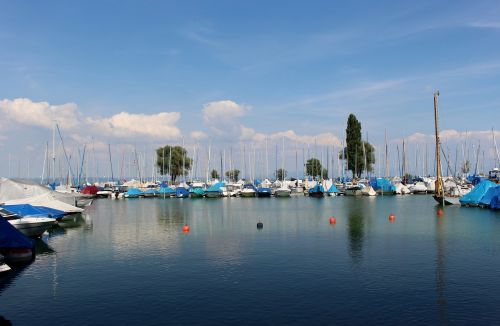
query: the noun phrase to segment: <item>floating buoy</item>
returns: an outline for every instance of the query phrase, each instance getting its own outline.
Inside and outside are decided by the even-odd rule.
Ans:
[[[388,218],[390,222],[394,222],[396,218],[394,214],[390,214]]]
[[[262,222],[258,222],[257,225],[257,229],[262,229],[263,227],[263,223]]]
[[[440,208],[437,212],[437,216],[440,217],[444,216],[444,211],[441,209]]]
[[[331,224],[336,224],[336,218],[334,217],[330,217],[329,222]]]
[[[188,225],[184,225],[182,230],[183,230],[184,233],[188,233],[190,231],[190,227]]]

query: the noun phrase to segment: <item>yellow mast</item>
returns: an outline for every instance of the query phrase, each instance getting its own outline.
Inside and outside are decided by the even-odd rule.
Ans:
[[[440,143],[438,123],[438,101],[439,91],[434,92],[434,106],[435,124],[435,128],[436,150],[436,176],[435,189],[436,197],[440,197],[444,199],[444,189],[443,185],[441,168],[440,153]]]

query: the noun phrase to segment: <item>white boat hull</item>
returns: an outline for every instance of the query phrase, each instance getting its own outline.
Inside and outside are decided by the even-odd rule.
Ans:
[[[9,220],[10,223],[23,234],[29,237],[40,237],[42,234],[56,223],[56,220],[52,218],[38,217],[24,217],[17,219]]]

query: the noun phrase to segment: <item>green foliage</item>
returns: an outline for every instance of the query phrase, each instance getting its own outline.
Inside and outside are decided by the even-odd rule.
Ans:
[[[313,176],[315,178],[320,176],[322,171],[322,166],[320,161],[316,158],[312,158],[308,160],[306,164],[306,171],[307,175]]]
[[[323,167],[322,172],[321,178],[324,179],[328,179],[328,171],[325,167],[324,169]]]
[[[162,175],[170,174],[173,182],[178,178],[176,177],[183,175],[187,175],[191,167],[192,163],[192,159],[187,156],[187,150],[180,146],[173,146],[168,145],[156,149],[157,159],[157,166],[160,173]]]
[[[240,171],[241,170],[235,169],[227,171],[226,171],[225,175],[232,181],[237,181],[239,178]]]
[[[277,180],[284,180],[284,179],[287,175],[287,171],[281,168],[275,171],[275,175]]]
[[[342,159],[347,159],[347,169],[351,171],[355,177],[360,177],[364,170],[372,171],[375,160],[375,150],[373,146],[367,142],[361,140],[361,124],[357,119],[354,114],[350,114],[348,118],[346,132],[346,146],[339,157]],[[365,165],[365,154],[366,156],[366,168]]]
[[[210,174],[211,178],[214,179],[219,179],[220,176],[217,170],[213,169]]]

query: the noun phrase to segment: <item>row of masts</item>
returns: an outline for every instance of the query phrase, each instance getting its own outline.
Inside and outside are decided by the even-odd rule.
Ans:
[[[214,149],[210,140],[207,145],[196,143],[186,147],[183,140],[180,144],[188,150],[192,149],[188,154],[194,161],[187,175],[180,178],[184,181],[210,179],[212,169],[217,170],[220,178],[226,178],[225,171],[240,170],[240,178],[251,180],[268,178],[275,179],[278,168],[287,171],[287,176],[299,179],[307,176],[306,163],[310,158],[317,158],[328,171],[328,178],[341,178],[353,176],[346,169],[348,157],[344,160],[340,159],[344,142],[340,147],[332,146],[318,146],[315,141],[313,150],[310,143],[301,145],[297,141],[286,149],[284,136],[280,145],[276,141],[271,144],[268,137],[263,143],[242,142],[239,146],[219,149]],[[136,147],[132,150],[123,150],[118,154],[112,155],[111,145],[108,144],[106,160],[96,154],[94,143],[84,144],[83,148],[78,150],[78,157],[70,155],[66,150],[61,132],[58,125],[54,124],[52,136],[52,152],[47,141],[41,175],[41,182],[50,183],[57,179],[67,183],[94,182],[98,179],[106,178],[112,180],[116,177],[121,180],[135,178],[142,180],[166,180],[169,176],[159,175],[156,163],[156,154],[154,150],[137,151]],[[401,144],[395,144],[397,157],[390,159],[389,146],[385,132],[385,145],[374,148],[378,156],[373,172],[363,171],[363,177],[379,176],[383,177],[412,175],[417,176],[437,175],[436,166],[441,166],[441,162],[429,169],[428,144],[416,142],[412,165],[408,149],[408,143],[403,139]],[[474,144],[466,134],[465,140],[457,145],[453,158],[448,146],[443,147],[440,143],[441,154],[444,159],[446,175],[461,176],[471,173],[485,172],[485,152],[480,143]],[[496,155],[493,166],[499,166],[500,160],[494,132],[492,129],[493,142]],[[119,174],[114,173],[112,157],[120,160],[118,166]],[[27,175],[29,179],[34,165],[27,160]],[[17,177],[23,177],[20,159],[17,163]],[[272,148],[275,147],[274,166],[270,169]],[[12,177],[12,159],[9,154],[9,177]],[[291,174],[286,168],[295,165],[295,170]],[[366,149],[363,145],[364,160],[367,167]],[[381,148],[385,149],[384,158],[381,158]],[[56,143],[56,135],[60,137]],[[471,155],[475,162],[471,162]],[[391,166],[391,162],[398,162]]]

